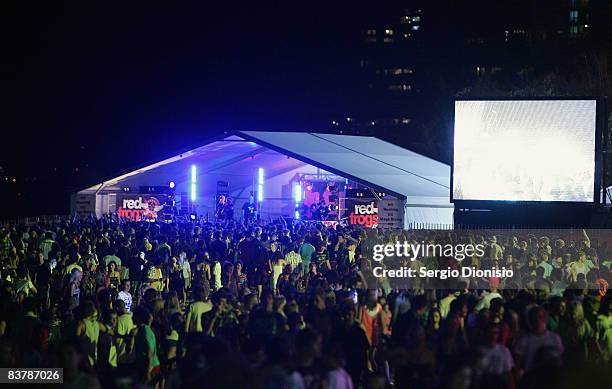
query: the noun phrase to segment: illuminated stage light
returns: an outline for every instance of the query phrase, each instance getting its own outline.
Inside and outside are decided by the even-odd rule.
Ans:
[[[175,186],[175,184],[172,180],[169,184],[169,186],[172,190]]]
[[[294,187],[294,197],[296,204],[299,204],[302,200],[302,188],[301,184],[296,184]]]
[[[197,197],[196,183],[197,179],[197,169],[196,165],[192,165],[191,168],[191,183],[190,188],[191,196],[191,201],[194,202],[196,201]]]
[[[257,194],[257,198],[258,202],[262,202],[263,200],[264,170],[262,167],[258,168],[258,179]]]
[[[300,212],[296,210],[295,213],[295,219],[300,219]]]

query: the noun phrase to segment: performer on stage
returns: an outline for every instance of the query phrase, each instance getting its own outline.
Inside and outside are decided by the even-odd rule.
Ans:
[[[251,192],[248,201],[244,203],[243,208],[242,206],[243,216],[246,224],[247,224],[255,220],[256,205],[255,205],[253,192]]]
[[[234,206],[233,201],[231,197],[228,197],[226,201],[226,205],[224,209],[223,215],[225,220],[233,220],[234,216]]]
[[[224,195],[220,195],[216,207],[216,217],[217,221],[221,221],[224,220],[224,212],[226,205],[226,198]]]

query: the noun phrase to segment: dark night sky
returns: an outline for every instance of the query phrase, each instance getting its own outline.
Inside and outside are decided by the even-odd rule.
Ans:
[[[2,151],[0,155],[1,177],[17,177],[17,184],[0,186],[0,216],[66,212],[69,192],[148,161],[158,160],[227,130],[239,129],[327,131],[332,118],[353,113],[357,106],[354,97],[363,86],[357,75],[359,33],[370,15],[379,11],[375,3],[331,2],[305,5],[293,2],[234,2],[226,7],[219,2],[155,5],[127,2],[100,2],[95,6],[81,2],[23,2],[15,9],[2,8],[3,80]],[[430,25],[436,24],[441,46],[455,27],[470,28],[457,11],[488,13],[481,27],[493,24],[500,13],[490,1],[473,1],[427,1]],[[415,1],[404,1],[397,4],[414,5]]]
[[[224,8],[204,5],[165,6],[105,5],[94,7],[56,6],[45,2],[23,6],[11,12],[10,48],[3,65],[7,75],[9,109],[3,115],[3,132],[14,140],[2,153],[0,163],[8,174],[23,180],[36,176],[40,186],[46,187],[46,198],[55,202],[65,200],[67,191],[146,161],[158,159],[177,150],[186,148],[223,131],[241,128],[246,129],[311,130],[319,127],[335,114],[346,111],[345,86],[350,84],[350,78],[338,77],[339,72],[355,66],[348,45],[359,32],[358,26],[340,17],[353,18],[340,8],[297,9],[284,3],[265,5],[250,3]]]

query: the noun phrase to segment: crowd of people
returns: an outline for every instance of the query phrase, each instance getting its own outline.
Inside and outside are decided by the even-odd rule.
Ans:
[[[605,237],[589,237],[586,232],[564,236],[504,235],[490,231],[389,231],[337,225],[334,229],[314,222],[284,221],[266,222],[225,220],[221,223],[167,223],[126,221],[111,216],[33,225],[6,225],[0,228],[0,367],[61,367],[66,388],[200,387],[221,388],[500,388],[593,387],[611,382],[608,366],[612,366],[612,299],[609,291],[611,256]],[[486,248],[483,258],[467,257],[461,262],[473,267],[506,266],[514,270],[518,280],[480,279],[425,280],[406,289],[394,287],[387,279],[373,276],[372,248],[375,244],[405,240],[450,243],[481,242]],[[454,258],[421,258],[405,266],[461,266]],[[383,266],[395,266],[393,258]]]

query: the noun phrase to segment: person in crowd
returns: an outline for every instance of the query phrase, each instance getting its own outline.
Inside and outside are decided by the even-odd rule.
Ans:
[[[157,339],[151,327],[153,320],[153,315],[146,307],[138,306],[134,310],[134,324],[136,325],[134,339],[135,361],[135,365],[137,373],[137,382],[140,384],[148,384],[157,385],[160,380],[161,367],[157,352]]]
[[[270,287],[276,294],[277,288],[278,277],[282,274],[285,263],[284,257],[281,251],[279,250],[277,241],[270,244],[270,253],[269,258],[272,271],[270,279]]]
[[[117,327],[117,314],[114,310],[108,309],[102,313],[102,322],[105,328],[105,332],[100,333],[97,346],[98,348],[97,353],[99,360],[97,366],[100,373],[101,377],[107,379],[112,376],[118,365],[117,339],[116,335]]]
[[[131,331],[135,328],[131,314],[127,309],[124,300],[117,299],[116,303],[117,323],[115,332],[116,336],[117,362],[119,364],[124,364],[130,361],[129,349],[131,341]]]
[[[119,300],[123,301],[125,309],[129,312],[131,312],[131,308],[132,306],[133,300],[132,296],[130,292],[131,286],[131,281],[127,279],[124,279],[121,283],[120,291],[117,296],[117,300]]]
[[[184,250],[179,253],[179,268],[181,269],[183,282],[184,282],[184,286],[182,289],[182,295],[179,296],[182,303],[186,303],[187,299],[187,291],[191,289],[191,285],[192,273],[191,265],[187,259],[187,254]]]
[[[146,275],[148,286],[156,290],[157,291],[161,291],[164,287],[164,281],[163,277],[162,268],[163,263],[161,259],[157,259],[156,261],[148,263],[148,267]]]
[[[569,304],[567,315],[560,322],[558,328],[558,332],[560,336],[564,347],[566,360],[576,363],[583,363],[589,359],[589,354],[593,352],[592,347],[594,344],[594,335],[592,327],[585,318],[583,306],[582,302],[575,300]]]
[[[116,267],[120,267],[122,263],[120,258],[117,255],[118,248],[114,248],[110,253],[102,258],[103,263],[105,268],[109,268],[110,263],[114,263]]]
[[[540,349],[549,348],[556,353],[557,358],[561,358],[564,349],[561,339],[557,334],[546,329],[546,325],[548,320],[548,315],[545,309],[540,306],[533,306],[527,313],[528,318],[527,321],[529,331],[519,338],[515,346],[514,352],[518,360],[518,366],[527,372],[534,368],[535,363],[535,359]]]
[[[83,350],[86,354],[90,367],[95,368],[98,358],[98,344],[101,331],[102,332],[106,332],[106,328],[104,324],[99,321],[98,312],[96,307],[93,301],[88,300],[83,303],[82,312],[82,317],[78,322],[76,329],[76,336],[80,338],[83,345]]]
[[[284,317],[274,310],[274,295],[272,291],[266,288],[262,293],[261,300],[261,304],[254,308],[249,318],[249,322],[248,332],[251,337],[256,338],[264,338],[278,334],[279,334],[286,330],[286,321]]]
[[[350,376],[353,385],[359,384],[368,367],[368,353],[370,346],[365,332],[362,326],[356,320],[356,308],[355,303],[351,300],[345,300],[339,310],[340,320],[334,331],[331,341],[339,344],[344,351],[345,363],[345,369]]]
[[[212,304],[208,298],[208,292],[203,288],[197,288],[194,292],[194,302],[190,304],[189,309],[187,314],[186,327],[187,332],[198,332],[200,333],[204,331],[202,324],[202,315],[212,310]]]
[[[510,233],[481,231],[394,231],[343,225],[331,228],[315,221],[251,220],[247,224],[234,220],[160,223],[124,220],[108,215],[102,218],[74,219],[30,225],[0,226],[0,356],[4,367],[46,367],[54,362],[63,367],[66,387],[154,386],[171,388],[197,384],[223,388],[240,381],[252,384],[284,382],[285,387],[412,387],[437,388],[469,383],[473,387],[544,387],[541,379],[604,366],[612,360],[612,333],[608,262],[610,257],[603,235],[549,233],[544,236],[514,231]],[[485,257],[469,256],[463,265],[513,267],[513,278],[425,279],[405,285],[390,277],[383,280],[373,275],[372,245],[399,241],[447,244],[485,243]],[[463,264],[453,258],[434,254],[410,262],[390,256],[382,263],[386,270],[402,266],[459,269]]]
[[[308,273],[310,266],[311,258],[315,251],[315,247],[310,243],[310,238],[306,239],[300,239],[300,244],[298,252],[301,257],[302,268],[304,272],[304,274]]]
[[[510,350],[505,346],[498,342],[500,334],[499,324],[491,322],[485,326],[482,345],[478,349],[483,362],[482,370],[484,374],[492,376],[502,383],[504,388],[514,388],[514,377],[512,373],[514,366],[514,361]]]
[[[376,290],[368,290],[367,299],[359,308],[359,315],[358,319],[365,330],[368,341],[371,347],[375,347],[378,345],[383,333],[384,322],[382,312],[383,311],[382,306],[378,302],[377,296],[378,294]]]
[[[202,316],[202,325],[206,334],[210,336],[215,336],[229,334],[237,328],[238,324],[238,320],[234,311],[227,302],[227,297],[223,291],[219,291],[214,294],[212,298],[213,305],[213,309]]]
[[[20,265],[17,272],[17,276],[14,284],[15,286],[15,291],[17,295],[22,294],[26,297],[33,295],[37,293],[37,289],[31,280],[29,270],[25,265]]]
[[[128,273],[130,282],[135,295],[138,295],[140,291],[140,287],[143,280],[143,270],[145,266],[145,253],[140,251],[136,247],[132,251],[132,255],[128,262]]]
[[[595,334],[598,350],[602,360],[608,364],[612,359],[612,298],[608,292],[601,301],[596,323]]]
[[[168,290],[174,292],[178,296],[180,301],[184,301],[186,283],[183,277],[183,270],[181,266],[177,257],[171,257],[168,269]]]
[[[442,319],[445,319],[449,313],[450,307],[451,302],[456,299],[455,291],[450,289],[446,292],[446,296],[441,299],[439,303],[439,309]]]
[[[567,304],[565,298],[555,295],[550,298],[549,305],[549,317],[547,325],[547,329],[554,332],[558,332],[559,326],[563,319],[564,321],[567,308]]]
[[[97,377],[86,369],[82,368],[83,364],[82,362],[85,357],[78,342],[74,339],[67,339],[60,344],[58,352],[58,360],[63,370],[63,387],[73,389],[85,388],[98,389],[102,387]]]
[[[121,279],[121,275],[118,269],[117,268],[116,262],[112,261],[108,264],[108,270],[107,272],[110,283],[110,287],[116,290],[118,290]]]

